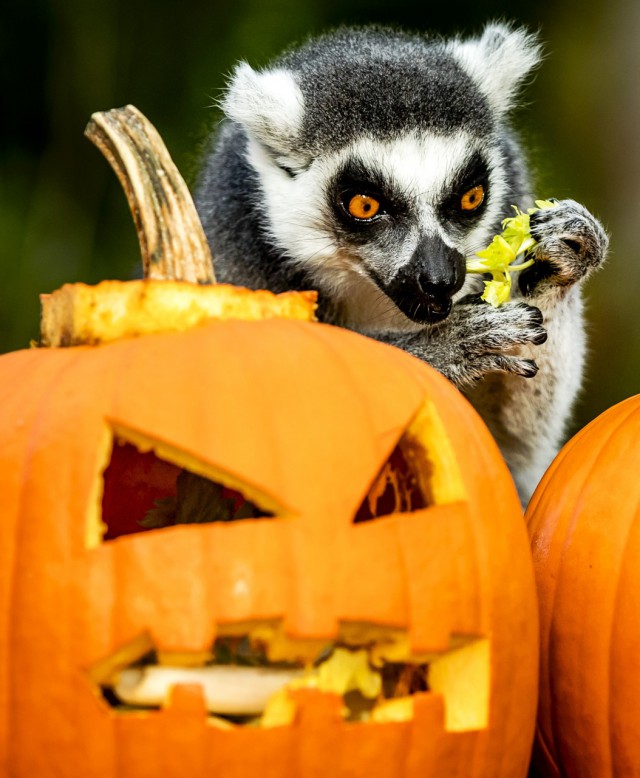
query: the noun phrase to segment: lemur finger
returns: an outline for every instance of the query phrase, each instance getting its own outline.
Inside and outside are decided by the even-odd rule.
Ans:
[[[472,345],[475,351],[484,350],[490,351],[497,350],[504,350],[514,346],[529,344],[536,345],[541,345],[547,341],[548,335],[547,331],[541,326],[516,326],[510,328],[506,328],[498,331],[494,330],[479,334],[469,340],[469,344]]]
[[[543,321],[543,314],[539,308],[521,301],[507,303],[498,308],[494,308],[481,300],[479,296],[465,298],[454,309],[457,313],[461,313],[463,308],[466,308],[465,316],[473,320],[474,325],[485,325],[493,327],[502,324],[515,324],[520,323],[524,324],[541,325]]]
[[[508,373],[527,378],[532,378],[538,373],[538,366],[534,360],[515,357],[502,354],[487,354],[476,359],[474,367],[479,369],[483,375],[490,372],[495,372]]]
[[[504,350],[513,346],[530,343],[537,345],[544,343],[547,338],[547,333],[542,325],[543,317],[539,309],[522,302],[506,304],[498,309],[489,306],[467,309],[469,320],[468,332],[465,341],[475,352],[486,350]]]
[[[525,319],[535,324],[541,324],[543,320],[542,312],[538,307],[521,301],[508,302],[497,308],[487,304],[482,298],[480,294],[472,294],[464,297],[457,301],[454,311],[459,312],[463,309],[467,309],[468,314],[476,318],[485,320],[493,326],[497,320],[512,319]]]

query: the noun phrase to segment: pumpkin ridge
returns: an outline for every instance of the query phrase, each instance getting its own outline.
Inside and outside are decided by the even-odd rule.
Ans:
[[[609,620],[609,646],[607,668],[608,683],[606,684],[607,694],[606,706],[608,711],[606,719],[607,725],[608,759],[608,768],[614,776],[614,754],[615,750],[613,741],[614,735],[614,729],[611,724],[611,717],[614,709],[609,703],[612,697],[611,692],[613,681],[611,675],[612,667],[611,656],[615,647],[613,636],[616,625],[615,615],[617,611],[616,605],[621,593],[622,572],[621,566],[616,569],[616,581],[615,590],[612,600],[613,618]],[[640,416],[638,409],[632,406],[630,411],[613,429],[605,446],[599,452],[595,463],[599,463],[607,458],[607,448],[613,445],[617,434],[627,425],[630,418],[635,415]],[[633,526],[634,521],[630,520],[626,529],[625,536],[622,546],[621,556],[624,560],[626,550],[632,538]],[[636,499],[636,513],[640,503],[640,499]],[[634,447],[630,444],[629,448]]]
[[[622,571],[627,550],[632,539],[633,524],[630,520],[622,547],[621,560],[617,575],[614,595],[612,599],[614,616],[610,621],[608,640],[609,649],[607,653],[608,659],[606,664],[607,676],[607,705],[608,713],[606,717],[608,752],[607,756],[608,768],[614,776],[617,772],[614,768],[614,736],[615,728],[612,724],[613,707],[608,703],[612,698],[612,689],[614,682],[612,672],[613,664],[612,660],[616,646],[614,639],[614,633],[616,633],[618,604],[622,593],[621,585],[623,581]],[[636,503],[636,515],[640,506],[640,498]]]
[[[621,558],[620,573],[616,590],[615,603],[615,617],[612,621],[611,630],[612,637],[611,642],[612,651],[609,657],[610,699],[616,699],[613,690],[614,680],[620,680],[615,677],[613,670],[615,667],[613,649],[618,648],[618,642],[615,638],[615,633],[624,634],[625,630],[618,626],[622,618],[621,614],[622,610],[621,601],[625,601],[622,594],[634,586],[634,571],[637,565],[638,537],[638,517],[640,517],[640,494],[636,501],[635,518],[630,524]],[[622,776],[634,769],[638,765],[625,754],[623,747],[614,748],[613,735],[617,728],[614,718],[621,719],[620,715],[616,716],[616,712],[611,705],[607,719],[611,735],[609,741],[613,774]],[[629,547],[632,542],[634,543],[635,556],[630,556]],[[628,730],[632,725],[632,718],[625,722]],[[624,663],[624,655],[619,661],[619,665]]]
[[[627,552],[631,543],[634,539],[634,521],[632,517],[627,527],[620,557],[620,563],[613,601],[614,618],[611,620],[609,634],[609,659],[607,663],[608,681],[608,699],[614,698],[612,691],[614,683],[612,671],[614,665],[613,656],[616,646],[614,634],[617,630],[620,609],[619,605],[625,591],[623,587],[627,556]],[[615,776],[618,771],[615,766],[615,758],[614,737],[615,727],[612,723],[612,717],[615,713],[613,706],[609,705],[607,719],[610,769]],[[634,511],[629,513],[631,517],[640,515],[640,491],[638,479],[636,481],[637,494]],[[629,418],[636,416],[640,418],[640,407],[632,409],[631,413],[625,419],[625,427]],[[613,431],[612,436],[621,428],[622,424]],[[625,499],[629,498],[628,491]]]
[[[0,557],[2,561],[0,565],[0,767],[4,762],[4,756],[8,751],[11,740],[12,720],[10,713],[13,701],[12,688],[11,656],[8,650],[12,619],[16,609],[14,604],[18,566],[17,559],[18,539],[25,530],[24,524],[17,519],[22,513],[22,506],[26,488],[26,480],[23,475],[28,470],[28,463],[23,460],[17,480],[21,485],[15,504],[15,509],[9,513],[4,502],[1,519],[5,534],[11,525],[11,533],[0,545]],[[10,379],[3,382],[9,399],[16,398],[16,388],[24,374],[34,370],[49,370],[56,367],[52,362],[41,368],[34,351],[22,350],[14,355],[8,354],[2,358],[13,363]],[[48,391],[44,387],[33,404],[33,408],[38,408]],[[3,482],[0,488],[1,493],[9,492],[9,484]],[[7,455],[7,450],[4,446],[0,452],[0,461]],[[0,479],[4,480],[4,461],[0,470]],[[6,409],[8,404],[2,396],[1,406]],[[55,369],[55,377],[56,381],[62,369]],[[15,420],[12,415],[7,421],[13,425]],[[22,454],[29,446],[25,445],[19,450]],[[25,410],[21,397],[21,407],[23,414]]]

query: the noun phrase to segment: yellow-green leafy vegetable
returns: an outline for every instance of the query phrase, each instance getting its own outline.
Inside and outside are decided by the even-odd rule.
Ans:
[[[514,264],[519,257],[532,250],[537,244],[530,232],[530,216],[540,210],[556,207],[557,203],[549,200],[535,200],[536,207],[523,212],[513,205],[516,216],[502,220],[503,232],[495,236],[488,247],[477,253],[475,257],[467,259],[466,268],[468,273],[491,273],[492,280],[484,282],[485,288],[481,298],[497,308],[510,299],[511,287],[511,273],[521,271],[533,264],[533,259]]]

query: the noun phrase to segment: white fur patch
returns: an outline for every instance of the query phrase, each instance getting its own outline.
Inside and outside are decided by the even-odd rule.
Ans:
[[[288,154],[292,151],[302,123],[304,112],[304,99],[302,93],[291,72],[281,69],[268,70],[260,72],[253,70],[245,61],[237,66],[227,92],[221,103],[223,110],[229,118],[241,124],[257,139],[279,154]]]
[[[503,24],[489,24],[480,38],[466,41],[454,40],[448,44],[449,51],[479,86],[494,109],[500,114],[506,113],[512,106],[515,95],[520,85],[541,60],[541,48],[535,36],[522,29],[515,29]]]

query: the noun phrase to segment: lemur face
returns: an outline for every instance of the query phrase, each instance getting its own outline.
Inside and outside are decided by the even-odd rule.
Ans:
[[[275,68],[257,73],[245,64],[239,66],[222,106],[230,118],[242,126],[247,138],[246,155],[258,178],[263,228],[284,259],[304,267],[320,291],[343,301],[347,326],[365,323],[369,329],[434,324],[448,316],[454,295],[469,292],[476,282],[465,278],[465,259],[486,244],[509,211],[513,163],[508,157],[503,118],[516,85],[537,60],[537,52],[521,32],[489,27],[481,39],[446,43],[409,36],[379,36],[350,31],[320,39],[284,57]]]
[[[465,260],[473,235],[489,205],[489,163],[478,149],[469,153],[473,146],[472,139],[462,133],[447,138],[417,133],[384,143],[376,143],[363,139],[353,144],[334,161],[336,170],[325,190],[328,195],[328,211],[332,217],[337,248],[353,266],[377,285],[410,320],[419,323],[436,323],[447,316],[451,308],[453,294],[460,290],[465,280]]]
[[[356,313],[359,302],[376,305],[385,324],[397,309],[413,323],[436,323],[449,315],[453,297],[465,283],[465,258],[486,244],[503,213],[506,185],[501,170],[499,154],[461,130],[445,137],[432,133],[410,133],[393,140],[380,141],[364,136],[332,154],[317,157],[301,170],[286,169],[263,149],[253,143],[248,154],[259,173],[271,236],[289,256],[305,266],[321,287],[350,298],[351,308]]]

